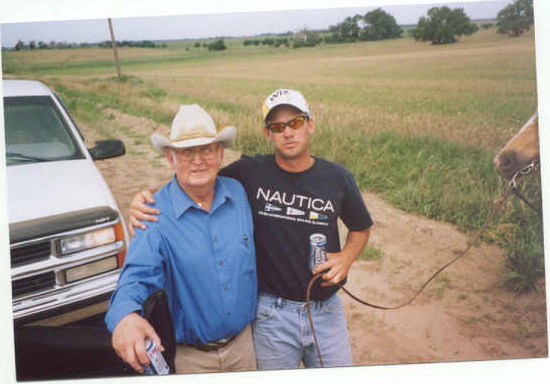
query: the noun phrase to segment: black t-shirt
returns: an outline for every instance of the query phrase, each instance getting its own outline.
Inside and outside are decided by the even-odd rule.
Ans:
[[[268,293],[294,301],[305,301],[307,285],[312,277],[308,262],[309,250],[309,236],[314,233],[323,233],[327,238],[327,252],[333,253],[341,250],[338,231],[337,219],[340,217],[349,230],[358,231],[369,228],[372,224],[372,220],[352,175],[344,166],[315,157],[314,165],[304,172],[292,173],[281,169],[276,163],[274,155],[257,155],[253,157],[243,155],[241,159],[220,170],[220,175],[234,178],[240,181],[245,189],[253,212],[259,291]],[[321,287],[317,284],[311,293],[312,300],[325,300],[338,290],[339,286]]]

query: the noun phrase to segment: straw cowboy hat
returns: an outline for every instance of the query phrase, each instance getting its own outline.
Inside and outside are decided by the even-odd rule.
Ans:
[[[169,139],[157,133],[152,133],[151,140],[153,145],[157,151],[164,153],[166,148],[185,148],[219,142],[225,147],[231,147],[234,143],[236,135],[236,128],[232,126],[227,126],[218,132],[215,123],[209,114],[197,104],[191,105],[181,105],[178,112],[173,120]]]

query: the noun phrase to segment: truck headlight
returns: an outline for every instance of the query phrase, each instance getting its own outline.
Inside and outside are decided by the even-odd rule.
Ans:
[[[80,251],[97,247],[103,245],[114,243],[116,240],[115,227],[107,227],[71,236],[66,237],[60,240],[61,255],[65,255]]]

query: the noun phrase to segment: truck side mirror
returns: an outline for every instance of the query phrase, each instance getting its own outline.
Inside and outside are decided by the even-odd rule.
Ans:
[[[88,148],[88,150],[94,160],[99,160],[111,158],[121,156],[125,154],[125,148],[124,144],[121,140],[115,139],[110,139],[106,140],[98,140],[93,148]]]

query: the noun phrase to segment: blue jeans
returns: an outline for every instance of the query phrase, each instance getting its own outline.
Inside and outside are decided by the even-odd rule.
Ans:
[[[308,317],[305,303],[286,300],[266,293],[260,293],[258,298],[257,315],[252,324],[254,345],[259,369],[291,369],[298,368],[301,361],[306,367],[320,367],[320,361],[318,357]],[[353,365],[348,332],[342,304],[340,298],[336,294],[323,302],[311,302],[311,309],[315,331],[321,352],[323,362],[325,367],[340,367]]]

